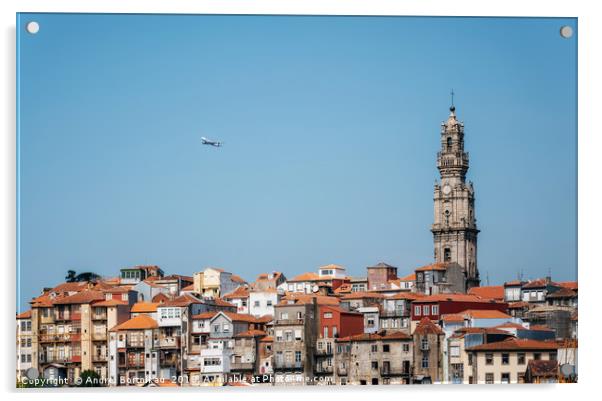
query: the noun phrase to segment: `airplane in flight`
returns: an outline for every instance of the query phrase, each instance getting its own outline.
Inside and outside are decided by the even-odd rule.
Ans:
[[[208,145],[216,147],[220,147],[224,144],[222,142],[214,141],[212,141],[204,137],[201,137],[202,143],[204,145]]]

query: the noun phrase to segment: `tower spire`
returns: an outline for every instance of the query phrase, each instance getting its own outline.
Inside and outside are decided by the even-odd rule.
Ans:
[[[455,93],[454,92],[453,88],[452,88],[450,93],[451,97],[451,102],[450,111],[455,111],[454,98]]]

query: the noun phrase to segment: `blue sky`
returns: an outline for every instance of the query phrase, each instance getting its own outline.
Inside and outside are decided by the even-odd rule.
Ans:
[[[576,279],[576,38],[560,38],[560,25],[577,26],[575,19],[540,19],[377,17],[207,16],[23,14],[19,15],[19,59],[20,283],[17,298],[21,308],[44,287],[60,283],[68,269],[115,276],[120,268],[137,264],[158,264],[168,273],[191,274],[208,266],[221,266],[252,281],[258,273],[278,269],[290,277],[332,262],[346,266],[351,275],[364,275],[366,266],[382,261],[398,266],[401,275],[432,260],[433,183],[438,176],[435,163],[441,121],[447,118],[452,87],[459,118],[464,121],[471,166],[467,177],[475,183],[477,223],[480,227],[478,258],[483,284],[515,279],[520,268],[526,278],[551,274],[557,280]],[[226,142],[220,149],[200,145],[201,135]],[[23,26],[32,19],[41,23],[38,35],[26,34]]]

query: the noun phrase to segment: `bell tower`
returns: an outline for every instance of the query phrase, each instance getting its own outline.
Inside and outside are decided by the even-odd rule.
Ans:
[[[452,91],[452,103],[448,119],[441,124],[441,148],[437,155],[437,165],[440,175],[440,182],[436,182],[434,188],[434,223],[431,229],[434,239],[434,257],[436,262],[455,262],[462,266],[465,277],[465,291],[480,284],[477,262],[477,236],[479,232],[476,225],[474,189],[472,182],[466,182],[466,174],[469,168],[469,155],[464,150],[464,124],[457,120]]]

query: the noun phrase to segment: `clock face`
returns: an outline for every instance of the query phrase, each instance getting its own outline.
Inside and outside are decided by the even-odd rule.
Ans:
[[[451,192],[451,187],[448,185],[444,185],[442,189],[443,193],[447,195],[448,194]]]

